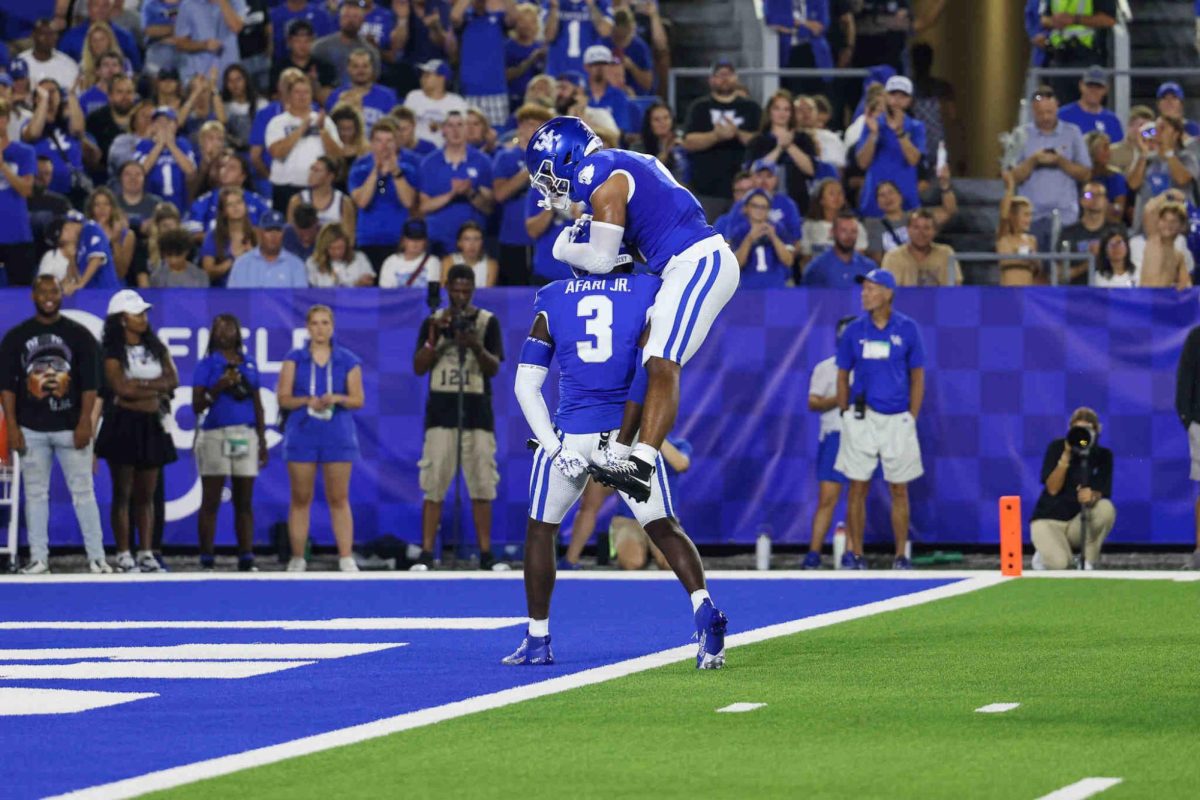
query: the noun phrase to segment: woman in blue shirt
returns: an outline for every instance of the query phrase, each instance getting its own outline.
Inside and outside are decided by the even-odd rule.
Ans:
[[[741,272],[740,287],[744,289],[783,288],[791,276],[795,253],[795,243],[787,241],[788,235],[782,223],[770,222],[771,200],[766,191],[761,189],[753,189],[743,199],[743,217],[732,220],[727,237],[733,247]]]
[[[231,478],[240,571],[256,571],[253,552],[254,522],[252,500],[254,482],[258,472],[267,464],[268,448],[265,436],[264,414],[260,396],[260,376],[253,358],[244,351],[240,321],[233,314],[220,314],[212,321],[209,345],[205,357],[198,362],[194,371],[192,401],[197,423],[194,451],[203,489],[198,524],[201,569],[213,570],[216,524],[226,478]]]
[[[349,486],[353,461],[360,456],[356,432],[350,412],[363,407],[364,401],[361,361],[354,353],[333,343],[334,321],[332,309],[324,305],[314,305],[308,311],[306,322],[309,338],[308,345],[289,352],[283,361],[277,388],[279,407],[288,413],[284,429],[284,457],[287,462],[291,491],[288,525],[292,556],[287,571],[305,571],[306,563],[303,554],[308,539],[311,510],[317,467],[321,465],[326,498],[339,556],[339,570],[347,572],[358,571],[351,553],[353,541],[353,521],[349,498]]]

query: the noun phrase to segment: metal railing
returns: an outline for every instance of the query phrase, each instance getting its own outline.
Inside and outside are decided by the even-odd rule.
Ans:
[[[1092,284],[1095,274],[1096,257],[1089,253],[1065,253],[1041,252],[1021,254],[1017,253],[1002,254],[991,252],[958,252],[953,256],[961,263],[995,263],[998,267],[1000,261],[1035,261],[1052,264],[1049,275],[1052,286],[1059,286],[1059,266],[1065,262],[1088,262],[1088,285]]]
[[[843,69],[755,67],[751,68],[738,68],[738,77],[774,79],[773,83],[767,80],[761,80],[761,99],[765,100],[778,86],[778,78],[783,77],[819,78],[824,79],[855,78],[865,78],[870,74],[867,69],[853,68]],[[677,86],[677,78],[707,78],[711,73],[711,69],[706,67],[674,67],[669,70],[667,88],[667,101],[673,112],[678,115],[682,112],[677,106],[678,91]],[[767,91],[768,84],[774,87]]]
[[[1115,77],[1113,95],[1113,111],[1123,123],[1128,119],[1132,101],[1131,79],[1136,78],[1150,78],[1167,79],[1200,77],[1200,67],[1124,67],[1103,68],[1105,73]],[[1027,72],[1025,93],[1021,106],[1020,121],[1022,125],[1027,124],[1030,120],[1031,111],[1028,102],[1044,78],[1063,77],[1080,77],[1090,68],[1084,67],[1030,67]]]

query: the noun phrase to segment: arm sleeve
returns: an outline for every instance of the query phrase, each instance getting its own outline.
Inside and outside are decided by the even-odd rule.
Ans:
[[[514,391],[522,411],[535,437],[547,453],[556,454],[561,446],[549,414],[542,391],[542,386],[548,374],[547,368],[522,363],[518,365]]]
[[[591,221],[589,242],[570,242],[571,228],[563,228],[554,244],[553,253],[555,258],[593,274],[607,274],[615,267],[624,234],[624,227],[601,222]]]

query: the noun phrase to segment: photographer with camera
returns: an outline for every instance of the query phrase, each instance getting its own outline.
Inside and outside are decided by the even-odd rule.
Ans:
[[[1072,412],[1067,437],[1055,439],[1047,446],[1041,473],[1044,489],[1036,504],[1031,520],[1031,540],[1036,549],[1032,565],[1033,569],[1067,570],[1071,562],[1072,548],[1082,548],[1084,569],[1092,569],[1098,564],[1102,543],[1115,524],[1116,510],[1111,500],[1113,465],[1112,450],[1096,445],[1102,428],[1094,409],[1081,407]]]
[[[499,478],[495,457],[496,450],[491,383],[504,356],[499,322],[491,312],[471,305],[476,279],[471,267],[456,264],[448,270],[446,288],[449,305],[437,309],[438,295],[430,292],[432,314],[422,322],[412,365],[417,376],[430,375],[422,457],[420,461],[420,486],[424,493],[421,558],[414,569],[430,569],[433,564],[433,552],[442,510],[442,503],[461,466],[470,499],[480,553],[480,568],[490,569],[497,564],[491,552],[491,503],[495,498]]]
[[[239,319],[231,314],[220,314],[212,321],[209,345],[205,357],[196,364],[193,381],[193,409],[198,421],[194,450],[202,487],[201,509],[197,518],[201,569],[213,570],[216,525],[226,478],[231,480],[236,534],[239,554],[239,571],[254,571],[253,536],[254,524],[252,498],[255,477],[267,461],[264,414],[260,396],[260,377],[254,358],[244,350]]]

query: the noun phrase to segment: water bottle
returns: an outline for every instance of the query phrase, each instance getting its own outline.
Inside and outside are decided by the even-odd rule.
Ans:
[[[835,569],[841,569],[841,561],[846,549],[846,526],[843,521],[839,521],[836,526],[833,541],[833,557]]]
[[[939,172],[948,164],[948,152],[944,141],[939,142],[936,154],[935,170]]]
[[[760,526],[756,541],[755,555],[756,557],[756,569],[760,571],[766,571],[770,569],[770,564],[772,547],[771,534],[771,527],[765,524]]]

